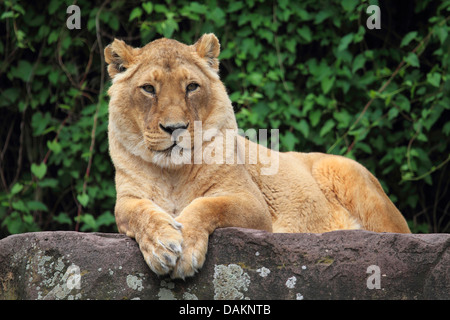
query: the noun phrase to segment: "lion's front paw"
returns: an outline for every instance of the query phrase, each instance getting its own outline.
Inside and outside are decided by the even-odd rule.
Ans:
[[[208,233],[204,232],[203,233],[198,230],[190,230],[184,227],[182,231],[184,242],[183,241],[182,253],[174,269],[170,274],[171,278],[178,278],[185,279],[185,277],[189,277],[194,275],[204,264],[208,245]]]
[[[160,221],[160,223],[144,228],[144,230],[137,241],[146,262],[152,271],[159,275],[165,275],[171,272],[176,265],[182,252],[183,238],[181,232],[181,224],[172,219],[167,219],[167,221]]]

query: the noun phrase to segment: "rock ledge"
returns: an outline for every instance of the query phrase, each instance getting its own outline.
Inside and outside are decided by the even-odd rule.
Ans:
[[[145,263],[135,241],[123,235],[117,234],[65,232],[61,231],[18,234],[0,240],[0,299],[158,299],[162,300],[179,299],[189,300],[198,299],[258,299],[263,300],[294,299],[450,299],[450,234],[409,235],[360,231],[338,231],[321,234],[273,234],[261,231],[236,228],[217,229],[211,236],[206,263],[199,273],[185,281],[159,277],[152,273]]]

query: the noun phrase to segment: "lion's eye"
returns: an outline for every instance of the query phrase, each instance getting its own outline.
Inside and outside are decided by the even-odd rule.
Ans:
[[[186,91],[189,92],[187,93],[192,92],[196,90],[200,87],[197,83],[191,83],[186,87]]]
[[[151,94],[155,94],[155,90],[154,86],[150,85],[145,85],[141,87],[143,88],[142,89],[146,92]]]

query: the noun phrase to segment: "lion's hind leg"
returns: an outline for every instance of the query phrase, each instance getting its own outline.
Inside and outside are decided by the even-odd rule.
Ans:
[[[312,167],[312,173],[322,191],[330,202],[343,207],[360,223],[362,228],[369,231],[384,232],[411,233],[402,215],[385,193],[377,179],[365,168],[357,162],[350,159],[339,156],[328,155],[319,158],[315,161]]]

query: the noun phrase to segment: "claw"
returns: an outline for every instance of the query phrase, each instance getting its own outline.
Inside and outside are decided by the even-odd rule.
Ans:
[[[181,245],[172,243],[170,245],[169,243],[170,250],[175,253],[178,254],[180,254],[182,251],[182,249]]]
[[[149,256],[146,260],[147,265],[149,266],[152,271],[158,275],[164,275],[168,273],[169,271],[168,267],[164,264],[160,263],[159,266],[163,269],[162,271],[156,268],[154,264],[153,263]]]
[[[153,251],[153,258],[158,261],[160,266],[163,270],[163,273],[159,272],[158,274],[165,274],[169,273],[170,269],[169,268],[164,261],[162,261],[160,257]]]
[[[198,266],[197,262],[198,263],[197,257],[196,259],[195,254],[193,254],[192,256],[192,260],[191,267],[195,270],[193,271],[198,272],[197,268]]]
[[[181,230],[183,226],[182,225],[181,223],[175,220],[174,221],[172,224],[173,227],[178,230]]]

